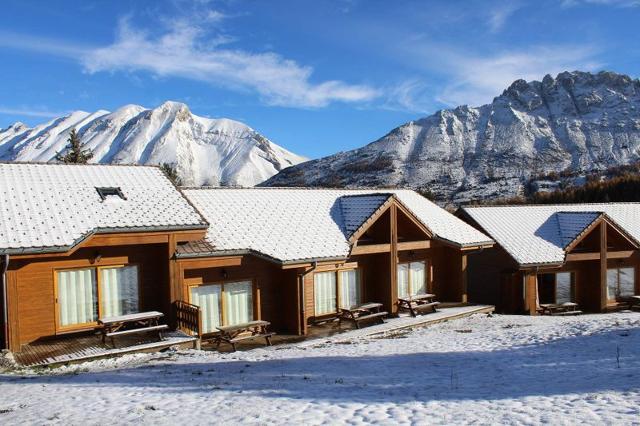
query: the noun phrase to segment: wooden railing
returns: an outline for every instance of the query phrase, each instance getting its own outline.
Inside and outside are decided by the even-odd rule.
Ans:
[[[186,333],[199,339],[202,337],[201,331],[202,329],[201,312],[199,307],[195,305],[182,301],[175,301],[173,305],[176,328]]]

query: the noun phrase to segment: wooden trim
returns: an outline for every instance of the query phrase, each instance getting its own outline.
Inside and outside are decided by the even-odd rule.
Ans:
[[[389,259],[390,263],[390,289],[389,308],[391,313],[395,313],[397,311],[397,307],[396,303],[398,291],[397,289],[398,285],[397,279],[398,253],[397,217],[397,206],[395,203],[391,205],[390,216],[390,237],[391,247]]]
[[[586,252],[584,253],[568,253],[566,257],[566,262],[574,261],[578,261],[599,260],[601,255],[600,252]],[[633,256],[635,252],[634,250],[628,250],[624,251],[607,251],[607,259],[624,259],[629,258]]]
[[[606,311],[607,299],[607,229],[607,221],[602,221],[600,225],[600,311]]]
[[[414,250],[427,249],[431,248],[431,241],[429,240],[425,240],[421,241],[415,241],[399,242],[398,245],[398,251]]]
[[[351,256],[358,255],[370,254],[379,253],[383,253],[390,252],[391,248],[391,244],[373,244],[369,245],[362,245],[354,246],[351,251]]]
[[[127,245],[162,243],[168,242],[167,235],[173,235],[179,242],[197,240],[203,238],[206,234],[206,230],[183,230],[185,231],[142,232],[120,233],[95,233],[87,236],[86,239],[64,252],[47,252],[27,254],[19,254],[11,255],[11,260],[17,260],[45,258],[68,257],[80,249],[89,247]]]
[[[358,262],[348,262],[346,263],[337,263],[329,265],[318,266],[317,268],[313,270],[314,273],[319,272],[329,272],[333,271],[350,270],[359,268]]]
[[[223,256],[225,257],[207,258],[201,258],[179,259],[176,262],[181,265],[183,269],[204,269],[220,267],[226,267],[241,266],[243,258],[243,256]]]
[[[537,273],[534,271],[527,271],[524,276],[525,298],[525,308],[530,315],[534,316],[538,314],[537,309],[538,296],[537,281]]]
[[[18,351],[20,348],[20,341],[19,318],[18,295],[16,271],[7,271],[6,277],[7,281],[7,294],[8,306],[5,307],[8,313],[9,331],[9,350],[14,351]]]

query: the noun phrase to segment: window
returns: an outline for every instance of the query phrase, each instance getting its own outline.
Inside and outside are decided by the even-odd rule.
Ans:
[[[574,288],[573,281],[573,277],[572,273],[568,272],[556,273],[556,297],[555,303],[558,304],[566,303],[575,301]]]
[[[138,269],[136,266],[125,266],[123,267],[118,267],[100,268],[100,293],[102,309],[101,310],[101,316],[106,317],[124,315],[138,312],[139,306]]]
[[[314,289],[315,311],[316,316],[325,314],[334,313],[336,312],[336,296],[337,292],[336,285],[337,281],[335,272],[331,271],[331,272],[314,273]]]
[[[537,275],[538,304],[561,304],[575,301],[575,285],[574,274],[571,272],[561,272],[559,273],[545,273]]]
[[[356,269],[320,272],[314,274],[314,286],[315,316],[337,313],[337,307],[348,309],[361,304],[361,286],[360,271]]]
[[[114,199],[119,200],[127,200],[123,193],[119,187],[95,187],[102,201]]]
[[[254,320],[253,307],[253,283],[250,281],[243,281],[239,282],[234,282],[218,284],[207,284],[199,286],[194,286],[190,288],[190,302],[200,307],[202,314],[202,333],[206,334],[211,333],[216,331],[216,327],[223,325],[233,325],[248,322]]]
[[[615,300],[618,298],[622,298],[635,295],[635,268],[630,267],[626,268],[607,269],[607,300]]]
[[[204,286],[192,287],[190,290],[190,301],[201,308],[202,332],[204,334],[216,331],[216,327],[222,325],[221,302],[222,285],[202,285]]]
[[[139,291],[138,268],[135,264],[126,266],[115,266],[56,271],[57,283],[57,296],[58,324],[59,328],[71,328],[93,324],[100,318],[139,312]]]
[[[417,262],[402,263],[398,264],[397,274],[398,296],[399,298],[403,298],[427,293],[427,289],[426,285],[427,281],[426,268],[426,261],[419,261]]]
[[[340,292],[340,307],[348,309],[361,304],[361,290],[360,285],[359,270],[345,270],[339,272]]]
[[[98,298],[95,269],[90,268],[78,270],[59,271],[57,278],[57,295],[59,315],[59,323],[60,327],[66,327],[83,324],[90,324],[96,322],[98,318]]]

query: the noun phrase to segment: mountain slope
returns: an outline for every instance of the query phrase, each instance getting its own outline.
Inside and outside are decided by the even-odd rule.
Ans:
[[[92,113],[78,111],[32,128],[18,122],[6,129],[0,129],[0,161],[29,161],[48,162],[65,149],[69,131],[73,128],[77,128],[82,142],[95,153],[92,162],[149,164],[174,163],[184,184],[192,186],[209,185],[232,185],[253,186],[263,181],[284,168],[302,162],[304,158],[296,155],[273,143],[248,126],[236,121],[225,119],[210,119],[193,115],[185,104],[174,102],[167,102],[154,109],[146,109],[137,105],[127,105],[111,113],[103,110]]]
[[[490,104],[475,108],[466,106],[440,111],[430,116],[398,127],[382,138],[364,147],[312,161],[286,169],[267,181],[265,185],[277,186],[296,185],[319,186],[399,186],[427,190],[443,203],[459,203],[490,197],[507,197],[521,194],[531,178],[539,175],[568,170],[582,172],[633,162],[640,158],[640,82],[627,76],[609,72],[594,74],[576,71],[560,73],[555,79],[548,74],[541,82],[517,80]]]

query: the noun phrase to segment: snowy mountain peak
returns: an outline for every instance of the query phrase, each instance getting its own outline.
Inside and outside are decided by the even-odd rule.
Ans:
[[[0,161],[36,161],[45,162],[54,160],[57,153],[66,150],[68,134],[74,127],[78,132],[82,141],[94,154],[92,161],[103,163],[174,164],[185,185],[233,185],[252,186],[263,181],[284,168],[300,163],[306,159],[284,149],[244,124],[230,119],[211,119],[194,115],[185,103],[168,101],[153,109],[131,104],[119,108],[113,112],[100,110],[93,113],[78,111],[31,128],[19,122],[0,132]]]
[[[555,78],[547,74],[541,81],[516,80],[489,104],[478,107],[460,106],[450,110],[441,110],[430,116],[407,123],[393,130],[380,139],[361,148],[312,161],[285,170],[267,181],[264,185],[345,186],[350,187],[373,186],[397,186],[428,190],[443,203],[464,203],[471,200],[520,195],[531,178],[555,172],[570,171],[579,173],[640,160],[640,81],[625,75],[609,72],[594,73],[574,71],[560,73]]]

